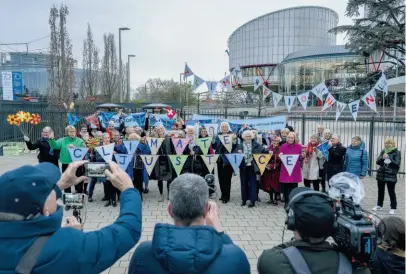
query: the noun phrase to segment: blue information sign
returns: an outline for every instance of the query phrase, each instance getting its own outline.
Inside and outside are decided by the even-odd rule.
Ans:
[[[12,83],[14,99],[16,99],[15,95],[18,94],[22,94],[23,92],[23,85],[22,76],[22,72],[12,72]]]

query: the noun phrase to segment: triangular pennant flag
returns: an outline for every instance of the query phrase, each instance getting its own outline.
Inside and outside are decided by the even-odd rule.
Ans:
[[[95,148],[96,150],[104,160],[106,162],[108,162],[112,160],[114,149],[114,143],[111,144],[102,146],[99,146]]]
[[[366,95],[365,95],[361,98],[369,108],[376,112],[376,106],[375,95],[375,91],[373,87]]]
[[[314,94],[321,100],[323,99],[323,95],[328,93],[329,92],[327,87],[324,82],[323,82],[319,84],[312,89],[311,92]]]
[[[297,96],[298,99],[304,109],[304,110],[308,110],[307,109],[308,100],[310,92],[307,92],[303,93]]]
[[[263,85],[263,100],[265,100],[272,92],[273,91],[269,89]]]
[[[240,66],[236,66],[238,67],[234,67],[232,70],[232,74],[235,78],[240,79],[244,78],[243,77]]]
[[[375,85],[374,88],[384,92],[385,96],[389,95],[388,94],[388,81],[387,81],[385,73],[382,70],[382,74],[378,81]]]
[[[206,83],[210,96],[211,98],[216,90],[218,82],[208,81],[206,81]]]
[[[336,104],[336,121],[337,121],[343,110],[344,110],[347,105],[347,104],[340,102],[337,101]]]
[[[228,90],[231,90],[232,89],[231,78],[230,80],[231,75],[229,75],[225,77],[221,80],[220,81],[220,85],[221,83],[222,87]]]
[[[219,156],[219,154],[210,154],[208,155],[201,155],[202,158],[210,174],[212,172],[215,166]]]
[[[231,134],[221,134],[223,135],[218,135],[218,137],[223,145],[227,150],[230,154],[232,151],[232,145],[233,141],[232,136]]]
[[[204,124],[204,126],[206,129],[208,133],[209,137],[212,137],[216,135],[218,131],[218,126],[220,125],[216,124],[212,124],[212,123],[210,124]]]
[[[137,147],[138,149],[139,141],[135,140],[131,140],[131,141],[126,140],[124,141],[123,142],[127,150],[127,154],[129,154],[133,155],[136,151]]]
[[[193,86],[193,90],[197,89],[200,85],[204,83],[205,81],[196,75],[194,75]]]
[[[148,138],[148,144],[151,150],[151,154],[154,155],[156,155],[164,140],[164,138]]]
[[[356,121],[359,108],[359,106],[360,100],[356,100],[358,101],[354,101],[348,104],[349,108],[354,119],[354,121]]]
[[[322,111],[326,110],[327,109],[333,105],[336,101],[336,100],[332,94],[330,93],[329,93],[325,101]]]
[[[74,126],[79,122],[80,122],[81,118],[80,117],[73,114],[69,112],[67,115],[68,119],[68,124]]]
[[[177,155],[182,155],[185,149],[188,145],[189,141],[189,139],[185,138],[171,138],[173,145],[175,149]]]
[[[242,154],[224,154],[224,156],[226,156],[230,163],[235,173],[238,174],[239,172],[239,167],[244,157],[244,155]]]
[[[261,176],[265,170],[266,166],[271,158],[272,156],[272,154],[253,154],[253,157],[260,171]]]
[[[184,79],[185,79],[190,76],[194,75],[194,74],[187,64],[185,64],[184,75]]]
[[[124,171],[127,169],[129,164],[134,157],[134,155],[132,154],[114,154],[116,161],[120,168]]]
[[[299,159],[299,155],[288,155],[282,154],[284,155],[280,155],[280,157],[289,175],[290,177],[292,173],[298,159]]]
[[[69,153],[72,161],[74,162],[83,160],[84,157],[88,151],[88,148],[86,147],[72,147],[74,148],[69,148]]]
[[[254,91],[256,91],[262,84],[261,77],[257,76],[256,78],[255,76],[254,83]]]
[[[175,170],[177,175],[179,176],[186,161],[188,157],[187,155],[169,155],[170,160]]]
[[[279,103],[283,96],[283,95],[280,94],[275,92],[272,92],[273,101],[274,105],[274,107],[277,107]]]
[[[210,137],[206,137],[204,138],[199,138],[195,139],[197,145],[199,146],[205,156],[208,152],[210,147]]]
[[[140,155],[141,158],[143,162],[149,176],[151,175],[151,173],[154,168],[156,162],[159,157],[159,155]]]
[[[296,96],[286,96],[285,94],[284,98],[285,100],[285,104],[288,110],[288,112],[290,112],[295,100]]]

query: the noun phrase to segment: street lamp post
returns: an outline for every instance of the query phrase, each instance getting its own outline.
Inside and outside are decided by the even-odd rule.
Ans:
[[[179,94],[180,102],[182,101],[182,97],[181,93],[182,93],[181,89],[182,79],[182,75],[184,75],[184,73],[180,73],[179,85],[180,89],[179,92],[180,90]]]
[[[130,54],[129,56],[128,54],[127,71],[127,96],[130,98],[126,98],[126,99],[130,99],[131,95],[130,97],[130,59],[132,57],[134,57],[135,59],[136,55]]]
[[[121,54],[122,50],[121,43],[121,31],[126,31],[131,29],[127,27],[121,27],[123,28],[119,28],[119,101],[121,104],[123,96],[122,95],[122,88],[123,90],[122,83],[122,59]]]

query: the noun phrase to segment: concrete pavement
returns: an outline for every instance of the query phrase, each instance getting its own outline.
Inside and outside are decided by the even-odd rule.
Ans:
[[[252,273],[256,273],[256,266],[258,258],[264,249],[270,248],[281,243],[286,215],[282,205],[275,206],[264,203],[268,200],[267,194],[261,192],[260,197],[263,201],[254,208],[240,207],[240,197],[239,178],[234,176],[233,179],[231,199],[230,203],[226,204],[218,203],[221,222],[224,230],[233,239],[234,243],[242,248],[245,252],[251,265]],[[143,221],[142,236],[140,242],[147,240],[152,240],[153,231],[155,224],[160,222],[169,223],[173,223],[167,212],[167,202],[159,203],[158,198],[159,194],[156,181],[150,181],[150,192],[144,196],[143,209]],[[102,186],[98,184],[94,196],[95,202],[89,204],[85,229],[87,231],[96,230],[106,226],[114,222],[118,215],[119,211],[119,207],[115,208],[110,207],[106,208],[102,205],[105,203],[100,201],[102,197]],[[6,171],[25,164],[33,164],[38,163],[34,154],[26,154],[21,156],[11,157],[0,157],[0,175]],[[376,204],[377,188],[375,179],[371,177],[364,178],[365,194],[362,204],[364,209],[369,210]],[[128,266],[134,249],[132,249],[110,268],[102,273],[116,274],[127,273]],[[404,178],[400,178],[396,188],[396,192],[398,196],[398,216],[405,216],[405,197]],[[389,209],[389,198],[386,192],[385,199],[384,210],[379,212],[379,216],[387,216]],[[284,240],[289,240],[293,234],[289,231],[285,231]],[[67,211],[64,216],[70,216],[73,212]]]

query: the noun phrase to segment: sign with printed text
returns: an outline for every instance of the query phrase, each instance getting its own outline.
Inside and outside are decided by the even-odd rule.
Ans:
[[[217,154],[211,154],[209,155],[203,155],[201,156],[210,174],[212,172],[217,162],[219,155]]]
[[[143,162],[149,176],[151,175],[152,171],[153,170],[157,160],[160,157],[157,155],[140,155],[141,158]]]
[[[127,150],[127,154],[134,154],[136,151],[138,147],[139,143],[139,141],[135,140],[130,140],[132,141],[126,140],[123,141],[123,142]]]
[[[170,160],[175,170],[177,175],[179,176],[181,173],[183,167],[188,157],[187,155],[169,155]]]
[[[284,155],[280,155],[280,157],[289,175],[290,177],[296,164],[299,158],[299,155],[288,155],[282,154]]]
[[[84,147],[76,147],[72,148],[69,148],[69,153],[72,161],[74,162],[83,160],[83,159],[88,151],[88,148]]]
[[[272,154],[253,154],[253,157],[260,171],[261,176],[264,173],[266,166],[271,158],[272,156]]]
[[[225,155],[229,161],[235,173],[238,174],[239,172],[239,167],[241,163],[244,158],[244,155],[242,154],[225,154]]]
[[[171,138],[173,145],[175,149],[177,155],[182,155],[185,149],[188,145],[189,141],[189,139],[185,138]]]
[[[210,146],[210,137],[206,137],[204,138],[200,138],[196,139],[196,143],[200,148],[205,156],[206,154],[207,156]]]
[[[129,164],[134,157],[133,154],[114,154],[115,159],[120,168],[124,171],[128,168]]]
[[[164,140],[164,138],[147,138],[148,144],[151,150],[151,153],[152,155],[156,155]]]
[[[230,154],[232,151],[233,135],[231,134],[224,134],[222,135],[218,135],[218,137],[223,145],[227,150]]]
[[[107,162],[111,161],[113,157],[114,147],[114,143],[112,144],[106,145],[97,147],[95,148],[96,150],[104,160],[106,162]]]

